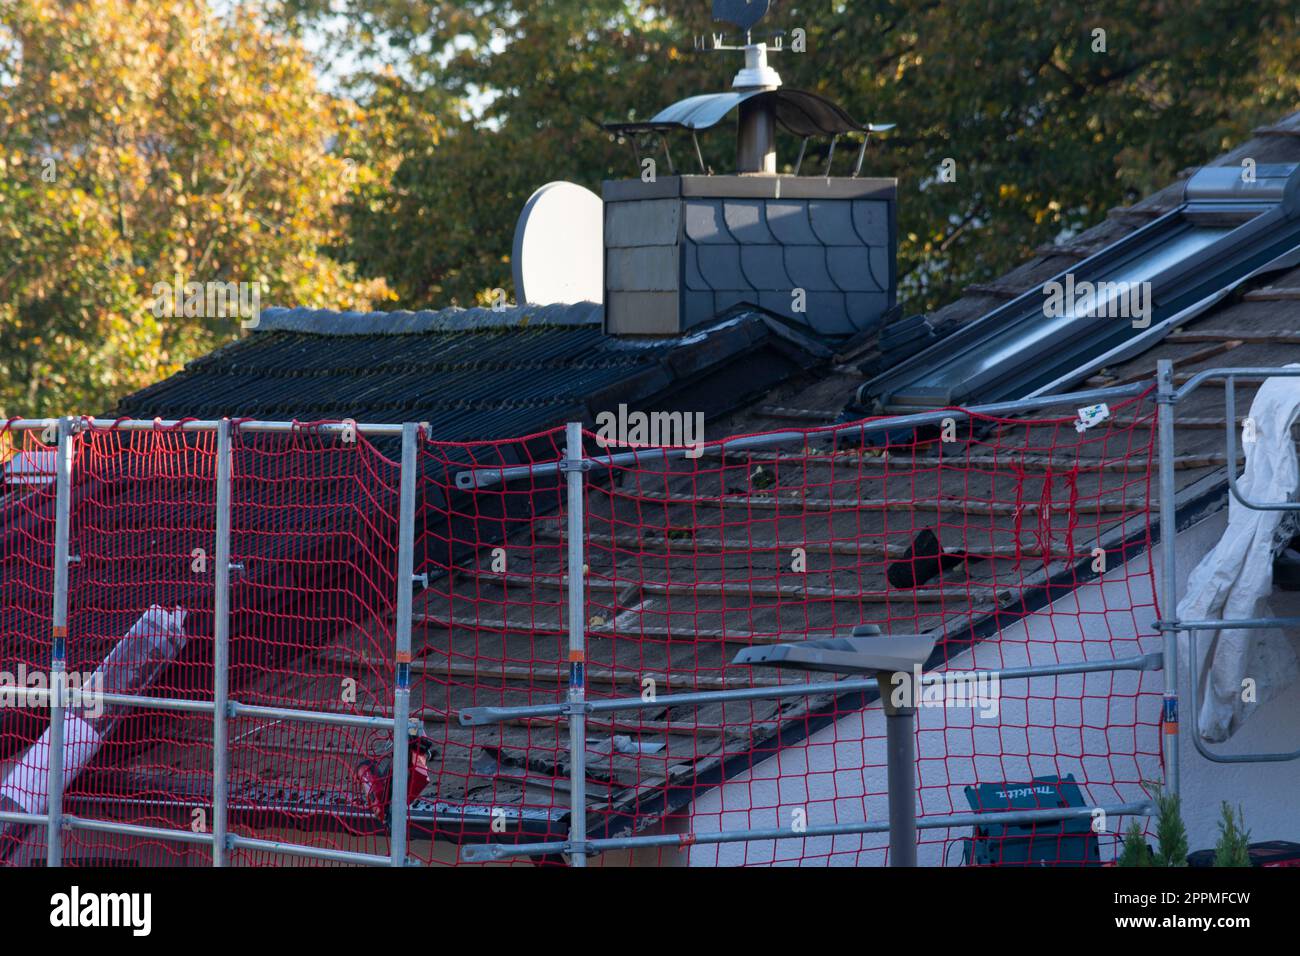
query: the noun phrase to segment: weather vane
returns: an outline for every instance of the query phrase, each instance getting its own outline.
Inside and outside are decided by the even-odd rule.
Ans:
[[[753,29],[771,9],[771,0],[713,0],[712,15],[714,20],[729,23],[744,32],[744,45],[728,45],[724,34],[720,32],[712,33],[709,37],[695,36],[695,49],[700,50],[740,50],[755,45],[752,36]],[[773,51],[782,50],[784,31],[775,31],[770,35],[771,44],[758,43]]]
[[[766,14],[770,7],[770,0],[713,0],[712,8],[714,20],[730,23],[749,34],[752,29]]]
[[[741,51],[745,53],[746,64],[733,81],[733,89],[773,89],[782,85],[779,75],[767,65],[767,53],[782,51],[784,32],[775,30],[768,38],[770,44],[761,39],[756,41],[752,34],[753,29],[771,9],[771,0],[713,0],[712,9],[713,20],[732,24],[744,33],[744,45],[728,45],[724,33],[716,32],[709,37],[697,36],[694,44],[697,51]]]

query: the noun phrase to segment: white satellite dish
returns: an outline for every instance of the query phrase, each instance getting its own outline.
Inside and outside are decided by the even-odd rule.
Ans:
[[[558,303],[603,302],[603,204],[599,196],[576,184],[560,181],[544,185],[529,198],[518,219],[513,246],[512,268],[517,300],[521,303],[541,305]]]

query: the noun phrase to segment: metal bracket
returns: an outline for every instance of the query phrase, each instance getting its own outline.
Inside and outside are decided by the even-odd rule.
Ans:
[[[427,590],[429,586],[429,577],[427,573],[412,574],[412,584],[417,583],[421,584],[422,588]]]
[[[591,857],[598,855],[598,851],[588,849],[588,845],[587,841],[569,841],[565,843],[563,853],[571,857],[580,856],[584,858]]]
[[[565,473],[574,471],[581,472],[586,472],[591,470],[594,466],[594,462],[586,458],[577,461],[566,459],[560,460],[557,464],[558,470]]]

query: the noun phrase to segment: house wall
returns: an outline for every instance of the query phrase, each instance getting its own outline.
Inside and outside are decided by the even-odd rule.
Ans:
[[[1150,726],[1158,717],[1163,676],[1157,672],[1142,674],[1102,674],[1032,681],[1028,698],[1025,682],[1005,682],[1000,719],[974,718],[966,711],[923,708],[918,712],[919,813],[969,812],[962,786],[976,782],[1026,780],[1035,775],[1071,773],[1088,784],[1084,797],[1095,804],[1127,802],[1142,797],[1138,780],[1160,780],[1159,735],[1154,727],[1134,727],[1134,701],[1140,718]],[[851,714],[693,802],[691,829],[698,833],[749,827],[792,826],[796,810],[805,812],[808,824],[887,819],[882,716],[878,707]],[[1101,643],[1132,628],[1131,605],[1150,602],[1150,582],[1132,575],[1147,557],[1103,575],[1103,587],[1086,587],[1013,626],[953,661],[949,670],[1018,665],[1119,656],[1159,650],[1162,640],[1150,629],[1138,641]],[[1253,840],[1284,839],[1300,842],[1300,820],[1295,795],[1300,793],[1300,762],[1236,765],[1213,764],[1196,753],[1190,738],[1190,700],[1183,686],[1181,746],[1184,814],[1192,850],[1214,846],[1221,799],[1242,807]],[[691,847],[690,865],[786,864],[883,865],[887,840],[881,834]],[[1295,686],[1261,707],[1230,742],[1215,746],[1225,752],[1291,750],[1300,747],[1300,686]],[[1192,567],[1218,540],[1227,518],[1221,511],[1177,537],[1180,592]],[[946,848],[950,866],[960,861],[960,843],[944,844],[945,831],[923,831],[918,856],[921,865],[939,865]],[[1129,821],[1110,821],[1100,843],[1103,861],[1113,856],[1115,836]],[[1300,601],[1294,609],[1275,605],[1271,613],[1300,614]],[[969,832],[961,828],[949,834],[955,841]],[[1184,651],[1182,681],[1188,676]]]

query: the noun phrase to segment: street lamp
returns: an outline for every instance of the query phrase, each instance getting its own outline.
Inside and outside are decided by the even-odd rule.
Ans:
[[[916,866],[917,852],[915,754],[915,706],[920,688],[913,686],[913,673],[924,664],[934,649],[935,637],[921,634],[898,634],[885,637],[876,625],[865,624],[854,627],[851,636],[745,648],[732,659],[734,664],[839,674],[874,674],[878,681],[882,706],[885,714],[891,866]],[[892,689],[901,686],[909,691],[896,703]]]

